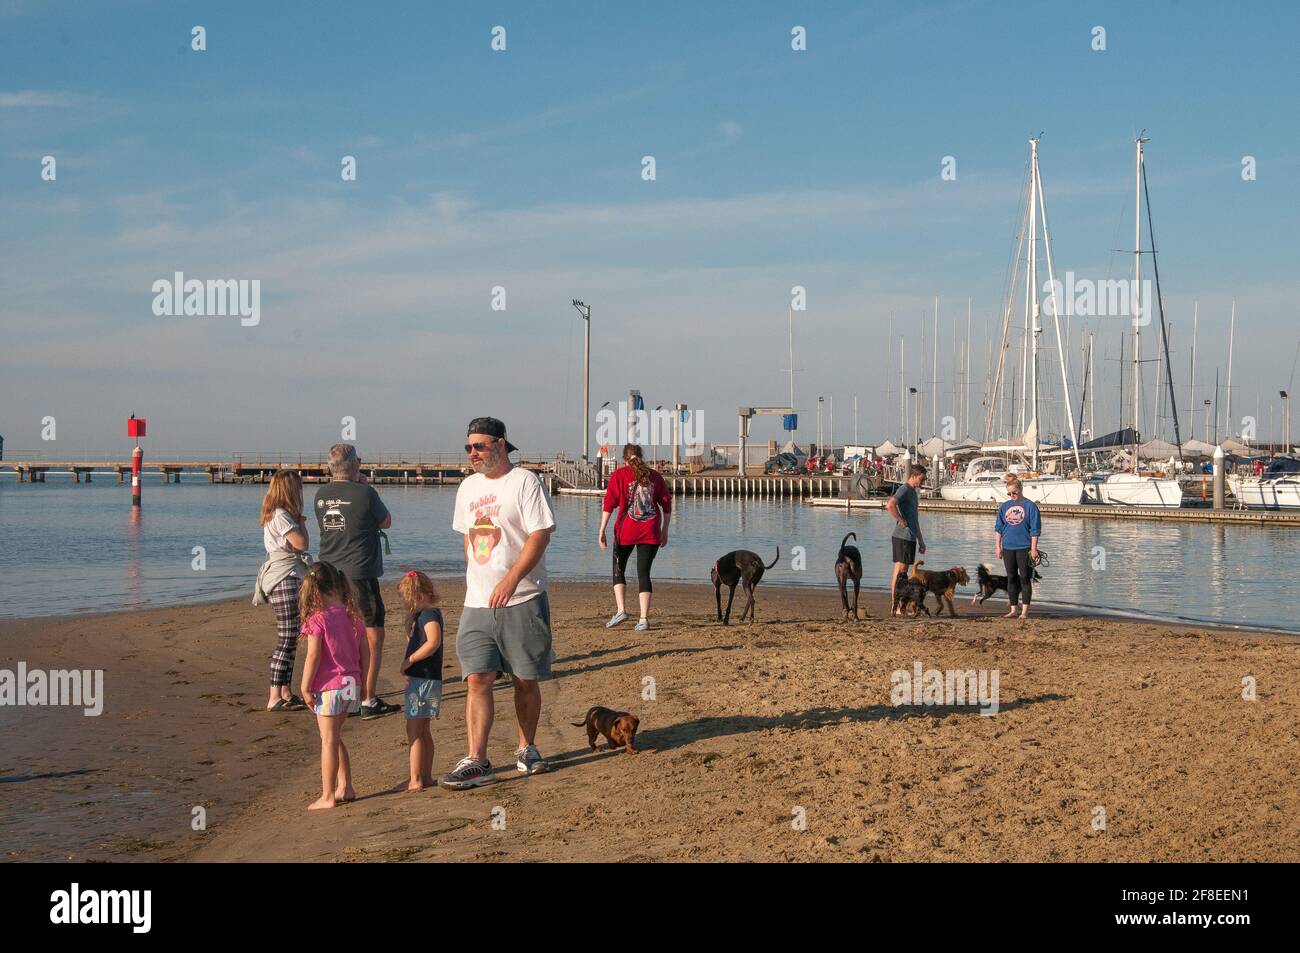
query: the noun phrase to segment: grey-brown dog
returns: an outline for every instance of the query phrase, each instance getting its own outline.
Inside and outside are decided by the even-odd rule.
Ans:
[[[744,622],[748,613],[750,625],[754,620],[755,605],[754,592],[765,571],[773,567],[779,559],[779,546],[773,562],[765,566],[757,554],[748,550],[737,550],[727,553],[716,561],[711,571],[711,579],[715,587],[718,620],[728,626],[736,585],[743,585],[747,600],[739,621]],[[725,617],[721,606],[720,590],[723,585],[729,586],[729,596]]]

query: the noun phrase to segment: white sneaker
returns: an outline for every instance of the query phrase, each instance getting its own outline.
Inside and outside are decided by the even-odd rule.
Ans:
[[[605,627],[608,628],[612,628],[624,622],[629,618],[626,612],[618,612],[610,618]]]
[[[641,617],[635,626],[635,631],[647,631],[649,627],[648,619]]]

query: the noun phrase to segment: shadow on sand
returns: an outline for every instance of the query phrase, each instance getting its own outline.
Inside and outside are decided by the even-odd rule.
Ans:
[[[640,732],[637,737],[638,746],[653,751],[665,751],[707,739],[775,729],[809,730],[847,722],[867,722],[916,718],[940,718],[956,716],[981,717],[978,706],[913,706],[874,705],[857,708],[815,708],[804,711],[771,716],[740,716],[706,717]],[[1018,699],[999,706],[999,713],[1034,704],[1067,700],[1068,696],[1057,694],[1044,694]]]

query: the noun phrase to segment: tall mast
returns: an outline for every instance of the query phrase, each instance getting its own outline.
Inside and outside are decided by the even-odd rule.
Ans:
[[[1165,411],[1165,402],[1161,398],[1161,392],[1165,385],[1165,365],[1156,360],[1156,389],[1152,395],[1151,410],[1152,415],[1151,424],[1151,437],[1164,437],[1165,431],[1160,422],[1161,416]],[[1160,346],[1161,350],[1170,345],[1165,338],[1165,326],[1161,324],[1160,333]],[[1153,257],[1156,246],[1153,238],[1152,245]]]
[[[903,446],[906,446],[907,434],[905,372],[905,339],[900,334],[900,375],[899,379],[900,387],[900,438],[903,442]]]
[[[1092,438],[1097,439],[1097,378],[1092,376],[1092,353],[1093,349],[1092,334],[1088,333],[1088,376],[1092,381],[1092,395],[1088,399],[1088,424],[1092,429]],[[1083,412],[1079,411],[1079,416],[1083,417]]]
[[[1155,304],[1160,322],[1160,338],[1162,353],[1158,355],[1157,362],[1163,357],[1163,364],[1158,364],[1158,380],[1162,372],[1167,385],[1167,391],[1163,393],[1157,391],[1156,407],[1162,406],[1164,399],[1168,400],[1176,444],[1180,461],[1182,460],[1182,439],[1170,358],[1171,325],[1166,322],[1163,307],[1163,294],[1160,281],[1159,262],[1147,180],[1143,166],[1142,175],[1142,184],[1143,192],[1146,197],[1148,233],[1151,240],[1152,269],[1155,281]]]
[[[965,424],[964,437],[969,438],[970,434],[970,402],[972,369],[971,364],[971,300],[968,296],[968,309],[967,332],[965,346],[966,379],[965,384],[965,404],[966,408],[964,416]]]
[[[1033,159],[1035,178],[1038,183],[1038,207],[1042,217],[1045,250],[1047,259],[1054,326],[1063,391],[1063,401],[1077,469],[1082,469],[1078,446],[1078,436],[1070,403],[1070,394],[1068,372],[1060,323],[1060,306],[1057,297],[1049,229],[1044,196],[1038,169],[1037,154],[1037,140],[1034,140]],[[1036,458],[1039,444],[1036,425],[1034,452]],[[1035,388],[1035,418],[1037,418],[1037,393]],[[1038,328],[1035,334],[1035,351],[1037,343]],[[1035,289],[1035,298],[1037,303],[1037,289]]]
[[[1230,339],[1228,361],[1228,368],[1226,388],[1226,406],[1224,419],[1225,427],[1225,434],[1230,437],[1234,434],[1232,427],[1232,382],[1233,346],[1235,335],[1235,297],[1232,303],[1232,309],[1230,325]],[[1216,434],[1217,432],[1217,414],[1216,410]]]
[[[1037,367],[1038,363],[1039,306],[1037,282],[1037,221],[1039,186],[1037,155],[1037,139],[1031,139],[1031,240],[1029,248],[1028,283],[1029,295],[1027,303],[1029,317],[1030,349],[1030,372],[1029,389],[1026,395],[1030,402],[1030,426],[1033,438],[1031,449],[1031,470],[1038,472],[1038,454],[1039,444]]]
[[[934,318],[933,353],[931,398],[932,406],[932,435],[937,435],[937,407],[938,385],[937,373],[939,346],[938,296],[935,297]]]
[[[1196,409],[1195,390],[1196,357],[1199,302],[1194,302],[1194,318],[1193,337],[1191,353],[1191,367],[1189,389],[1189,403],[1190,411],[1189,430],[1193,440],[1195,436],[1195,424],[1194,417]]]
[[[793,410],[795,409],[794,396],[794,371],[795,367],[794,360],[793,331],[793,314],[792,307],[788,308],[789,326],[788,336],[789,346],[789,407]]]
[[[1144,137],[1140,134],[1136,141],[1135,174],[1135,219],[1134,286],[1131,294],[1133,327],[1133,389],[1132,412],[1134,435],[1133,469],[1136,473],[1139,468],[1138,459],[1142,420],[1140,348],[1141,342],[1141,321],[1144,308],[1141,299],[1141,252],[1140,243],[1141,221],[1141,187]]]

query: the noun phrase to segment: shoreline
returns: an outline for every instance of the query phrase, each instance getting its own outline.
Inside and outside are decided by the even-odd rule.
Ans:
[[[1291,689],[1300,675],[1300,646],[1277,636],[1100,618],[1043,610],[1024,625],[998,618],[1006,601],[959,605],[957,619],[890,620],[879,594],[863,592],[864,621],[843,621],[837,591],[760,585],[756,625],[716,623],[711,585],[659,584],[650,632],[603,628],[613,605],[608,584],[552,582],[556,678],[546,683],[538,742],[554,771],[524,780],[514,772],[510,688],[500,685],[489,752],[502,780],[470,792],[389,793],[407,767],[401,714],[346,726],[360,801],[331,811],[305,812],[319,785],[319,742],[311,713],[265,715],[266,661],[275,639],[272,612],[242,600],[70,618],[0,622],[0,668],[104,668],[106,705],[98,719],[68,709],[0,708],[8,744],[0,760],[0,836],[10,860],[278,861],[283,860],[1292,860],[1300,858],[1300,804],[1288,753],[1300,730],[1300,705]],[[983,718],[972,708],[893,706],[889,673],[925,668],[997,670],[1001,678],[999,714]],[[445,772],[464,751],[463,693],[453,646],[464,583],[440,581],[449,633],[442,718],[433,723],[436,773]],[[588,750],[584,731],[568,725],[595,703],[632,711],[642,719],[638,756]],[[399,691],[400,607],[392,584],[383,587],[391,615],[380,690]],[[1100,835],[1088,823],[1094,806],[1106,806],[1109,829]],[[1242,700],[1242,677],[1258,680],[1258,701]],[[504,808],[509,834],[492,829],[492,810]],[[807,830],[790,828],[795,806],[807,811]],[[206,813],[206,831],[190,827],[197,807]],[[642,698],[649,677],[657,697]]]
[[[1035,599],[1033,605],[1057,614],[1156,625],[1186,626],[1227,634],[1259,635],[1293,639],[1300,636],[1300,625],[1293,630],[1249,623],[1236,623],[1105,607]],[[241,590],[200,596],[154,606],[111,609],[88,612],[60,612],[35,616],[0,616],[0,625],[11,623],[31,623],[118,616],[128,613],[158,611],[227,603],[237,604],[242,600],[251,603],[251,596]],[[817,592],[838,594],[838,586],[828,582],[792,584],[767,581],[761,584],[761,591]],[[609,590],[610,584],[603,578],[550,575],[549,583],[599,586]],[[711,585],[696,580],[655,576],[663,584],[701,587],[711,589]],[[886,590],[880,585],[867,585],[864,581],[860,590],[862,595],[883,598]],[[431,579],[440,584],[460,582],[464,574],[429,574]],[[381,586],[394,586],[401,573],[395,568],[381,579]],[[960,591],[955,601],[958,607],[972,607],[969,598],[962,597]],[[1001,592],[992,597],[988,604],[1006,596]]]

